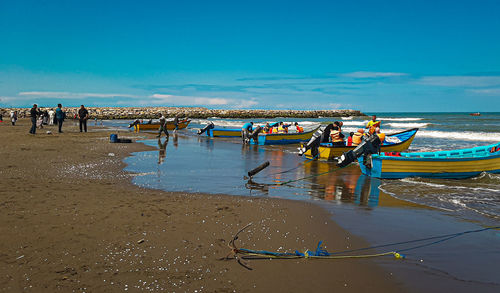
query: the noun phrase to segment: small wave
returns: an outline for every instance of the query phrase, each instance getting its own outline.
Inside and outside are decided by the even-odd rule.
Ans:
[[[425,119],[423,118],[391,118],[379,117],[378,120],[385,121],[417,121]]]
[[[424,137],[439,138],[456,140],[477,141],[497,142],[500,141],[500,133],[496,132],[473,132],[469,131],[457,132],[448,132],[433,130],[422,130],[417,133],[417,136]]]
[[[343,125],[346,126],[362,126],[364,127],[367,123],[369,121],[343,121]]]
[[[463,186],[453,185],[449,185],[434,183],[419,181],[419,179],[415,178],[405,178],[399,180],[402,182],[413,184],[419,184],[437,188],[444,189],[464,189],[476,191],[486,191],[490,192],[499,193],[500,191],[499,189],[486,188],[482,187],[473,187]]]
[[[500,182],[500,174],[496,174],[484,172],[479,175],[473,178],[472,179],[472,180],[479,181],[487,181]]]
[[[424,128],[428,126],[430,124],[428,123],[389,123],[385,124],[391,127],[398,128]]]
[[[354,118],[351,116],[347,117],[342,117],[342,120],[351,120]]]

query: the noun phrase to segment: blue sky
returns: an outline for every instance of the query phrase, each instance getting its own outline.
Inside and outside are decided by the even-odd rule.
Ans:
[[[67,106],[87,105],[92,106],[206,106],[212,108],[357,109],[364,111],[500,111],[500,2],[494,1],[265,1],[19,1],[0,1],[0,106],[28,106],[34,103],[49,107],[60,102]]]

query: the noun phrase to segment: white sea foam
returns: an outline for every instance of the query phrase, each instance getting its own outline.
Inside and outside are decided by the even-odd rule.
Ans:
[[[406,128],[404,129],[411,128],[424,128],[428,126],[430,124],[428,123],[388,123],[385,125],[395,128]]]
[[[406,183],[422,185],[433,187],[441,189],[457,189],[477,191],[485,191],[499,193],[500,191],[500,190],[496,189],[479,187],[471,187],[454,185],[454,186],[447,185],[434,183],[418,181],[418,179],[410,178],[404,178],[399,180]]]
[[[346,126],[364,126],[362,127],[366,126],[366,125],[368,121],[343,121],[344,128]]]
[[[391,118],[379,117],[378,120],[385,121],[417,121],[425,119],[423,118]]]
[[[421,130],[423,131],[418,131],[417,136],[422,137],[426,137],[447,139],[456,140],[475,141],[496,142],[500,142],[500,132],[472,132],[468,131],[460,132],[449,132],[430,130]]]

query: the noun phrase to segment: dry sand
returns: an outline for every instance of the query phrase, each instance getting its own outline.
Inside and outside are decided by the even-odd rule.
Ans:
[[[233,234],[248,223],[254,223],[238,240],[240,247],[285,251],[315,249],[318,240],[323,240],[329,252],[367,245],[337,226],[321,208],[307,203],[284,200],[217,195],[174,193],[140,188],[131,183],[132,174],[124,172],[122,159],[132,152],[151,149],[141,143],[121,144],[109,144],[110,131],[89,126],[89,133],[79,133],[73,121],[67,121],[63,129],[65,133],[46,134],[47,129],[56,132],[55,127],[46,127],[34,135],[29,135],[30,121],[22,118],[15,127],[6,122],[0,124],[0,292],[121,292],[125,291],[208,292],[331,292],[335,291],[358,292],[376,291],[385,292],[400,292],[406,290],[400,283],[370,260],[252,260],[248,262],[253,270],[247,270],[233,260],[227,261],[219,260],[230,252],[227,245]],[[123,132],[120,137],[144,136]]]

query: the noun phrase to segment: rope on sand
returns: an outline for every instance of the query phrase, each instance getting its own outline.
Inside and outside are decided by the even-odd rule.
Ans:
[[[238,235],[253,224],[249,223],[235,234],[228,245],[231,250],[227,256],[221,259],[226,260],[236,259],[238,263],[247,269],[252,270],[245,260],[250,259],[337,259],[345,259],[368,258],[379,257],[391,255],[397,259],[404,259],[406,256],[395,251],[389,251],[381,253],[369,254],[343,255],[342,254],[353,252],[357,252],[365,250],[411,243],[436,240],[432,242],[398,250],[399,252],[407,251],[432,245],[439,243],[467,234],[476,233],[491,230],[495,230],[500,229],[500,226],[488,227],[475,230],[471,230],[455,233],[424,238],[413,240],[374,246],[363,248],[332,253],[330,253],[322,247],[322,241],[319,242],[315,251],[306,250],[303,254],[297,250],[293,253],[274,252],[262,250],[254,250],[242,248],[238,248],[234,242],[238,239]]]

